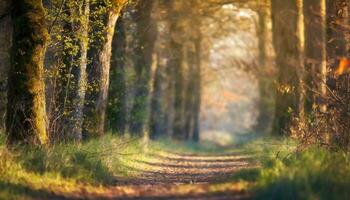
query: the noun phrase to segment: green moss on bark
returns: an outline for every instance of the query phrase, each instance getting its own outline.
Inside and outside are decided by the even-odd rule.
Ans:
[[[12,20],[13,18],[13,48],[11,54],[11,69],[9,75],[8,105],[7,128],[9,143],[20,142],[35,144],[46,144],[48,140],[46,128],[45,84],[44,81],[44,58],[47,41],[49,37],[45,23],[45,12],[41,0],[17,0],[13,2]]]

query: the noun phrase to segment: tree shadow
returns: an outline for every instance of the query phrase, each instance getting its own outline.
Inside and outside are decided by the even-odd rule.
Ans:
[[[149,156],[154,157],[158,159],[171,161],[180,162],[201,162],[214,163],[223,162],[227,163],[228,162],[232,162],[253,161],[254,159],[254,157],[250,156],[242,157],[242,155],[239,156],[241,157],[231,158],[232,157],[225,158],[225,157],[214,159],[212,159],[216,157],[199,158],[201,159],[197,158],[193,157],[194,158],[184,157],[178,157],[166,156],[158,154],[149,154]],[[200,157],[202,157],[201,155]],[[204,155],[203,157],[205,157]]]
[[[65,199],[65,197],[60,195],[54,194],[53,192],[45,190],[39,189],[41,190],[34,189],[28,186],[6,182],[0,181],[0,199],[8,199],[6,200],[14,199],[12,200],[19,199],[30,199],[28,198],[36,199],[45,199],[60,200]]]
[[[196,165],[175,164],[164,163],[158,162],[152,162],[137,160],[136,162],[143,164],[149,165],[150,166],[168,168],[187,169],[224,169],[236,167],[244,166],[246,165],[239,162],[233,162],[218,164],[199,163],[195,163]]]
[[[113,174],[105,164],[101,158],[97,156],[91,156],[88,152],[84,151],[75,151],[63,156],[58,153],[53,155],[45,150],[37,150],[33,153],[25,154],[21,156],[20,160],[24,160],[22,165],[27,171],[42,174],[53,172],[58,174],[65,178],[74,178],[80,180],[86,181],[93,184],[97,184],[110,185],[114,184],[115,180]]]

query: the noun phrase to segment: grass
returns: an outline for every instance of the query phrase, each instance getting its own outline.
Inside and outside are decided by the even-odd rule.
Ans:
[[[129,174],[124,166],[134,164],[130,162],[136,157],[139,159],[144,155],[142,150],[143,146],[140,141],[120,138],[111,136],[107,136],[99,140],[94,140],[82,145],[74,144],[58,145],[45,149],[35,149],[28,147],[15,148],[11,151],[5,148],[5,141],[3,137],[0,138],[0,199],[27,199],[29,196],[35,199],[36,195],[42,195],[47,196],[53,191],[58,194],[73,193],[82,190],[93,190],[95,193],[102,192],[101,187],[107,185],[112,185],[117,181],[117,177],[123,177]]]
[[[322,147],[314,146],[308,147],[302,151],[297,151],[297,142],[286,139],[284,140],[267,139],[256,141],[248,144],[243,147],[252,152],[256,152],[257,157],[261,165],[261,169],[244,170],[232,176],[232,180],[244,180],[256,182],[252,190],[256,199],[282,199],[286,200],[305,199],[350,199],[350,154],[342,151],[331,151]]]
[[[4,138],[0,136],[0,199],[36,199],[40,197],[50,197],[54,191],[55,195],[73,194],[85,191],[97,194],[105,192],[105,186],[112,186],[120,179],[138,176],[138,171],[129,169],[134,168],[147,170],[147,166],[143,166],[139,160],[157,159],[148,155],[155,152],[164,154],[171,153],[197,153],[201,154],[220,153],[238,153],[255,155],[261,168],[257,169],[244,169],[232,175],[227,182],[213,184],[207,192],[221,192],[235,184],[240,187],[251,187],[251,191],[256,199],[350,199],[350,154],[340,151],[332,151],[316,146],[306,148],[305,150],[296,152],[297,141],[285,139],[261,139],[224,149],[220,147],[207,143],[200,145],[193,143],[184,143],[167,140],[145,143],[141,141],[108,135],[103,138],[82,144],[74,144],[56,145],[46,149],[35,149],[28,147],[19,147],[9,151],[5,146]],[[180,187],[179,191],[195,190],[195,185]]]

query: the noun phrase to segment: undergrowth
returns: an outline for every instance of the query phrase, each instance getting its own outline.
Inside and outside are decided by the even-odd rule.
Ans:
[[[302,149],[297,148],[297,142],[289,140],[270,140],[259,140],[245,146],[248,150],[256,152],[262,167],[258,170],[244,170],[234,176],[234,177],[256,182],[255,186],[252,191],[255,195],[255,199],[282,199],[286,200],[305,199],[350,199],[350,154],[342,151],[332,151],[323,147],[317,146],[309,146]]]
[[[132,166],[133,157],[142,158],[143,146],[139,140],[128,139],[111,136],[106,136],[98,140],[94,140],[83,144],[65,144],[52,146],[44,149],[19,146],[9,150],[6,147],[4,138],[0,135],[0,199],[25,199],[29,196],[35,199],[36,195],[43,196],[50,196],[50,192],[61,193],[73,193],[82,189],[87,190],[92,189],[95,193],[104,185],[113,185],[118,181],[118,177],[128,176],[128,172],[125,166]]]

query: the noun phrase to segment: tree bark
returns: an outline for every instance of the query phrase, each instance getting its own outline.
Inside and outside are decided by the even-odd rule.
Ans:
[[[165,130],[166,130],[164,126],[165,121],[165,116],[163,108],[164,108],[162,102],[164,95],[163,97],[162,82],[166,81],[163,79],[164,74],[163,68],[166,67],[162,65],[159,60],[159,54],[157,57],[158,60],[154,78],[153,90],[151,102],[151,106],[150,125],[150,139],[154,140],[160,138],[158,137],[164,136]]]
[[[271,126],[273,121],[274,113],[274,103],[273,99],[275,95],[273,83],[274,75],[273,71],[274,71],[272,59],[273,59],[273,51],[271,47],[272,45],[272,39],[270,33],[270,29],[269,25],[271,20],[270,9],[271,11],[271,6],[268,0],[265,0],[260,2],[258,14],[257,32],[259,52],[259,65],[257,69],[256,75],[258,79],[259,83],[259,88],[260,98],[258,106],[259,106],[259,114],[255,128],[255,131],[259,133],[267,133],[271,132]]]
[[[195,41],[195,64],[194,77],[193,77],[195,81],[194,84],[194,91],[193,112],[193,122],[192,137],[192,141],[197,142],[200,140],[200,120],[201,100],[201,94],[202,89],[201,88],[202,84],[201,73],[201,50],[202,52],[201,43],[202,41],[200,33],[197,34],[199,34],[196,40]]]
[[[149,115],[149,96],[150,90],[151,68],[153,61],[152,56],[155,43],[157,36],[157,28],[154,20],[153,20],[151,15],[154,2],[153,0],[139,0],[136,7],[136,11],[134,14],[134,19],[136,23],[136,35],[134,47],[134,51],[135,55],[134,60],[134,64],[136,76],[134,85],[135,89],[135,97],[133,106],[131,111],[130,132],[133,136],[140,136],[144,133],[145,124]]]
[[[8,143],[20,142],[44,145],[48,143],[48,137],[46,127],[45,89],[44,74],[44,57],[47,41],[49,36],[45,22],[45,12],[41,1],[37,0],[18,0],[12,1],[13,5],[12,15],[13,25],[13,49],[11,55],[11,69],[9,75],[8,102],[12,102],[7,107],[7,125]]]
[[[181,140],[185,140],[186,139],[186,135],[184,129],[184,121],[183,123],[184,117],[184,65],[183,67],[184,55],[184,48],[183,44],[175,39],[171,39],[170,46],[172,52],[172,56],[169,60],[169,68],[172,68],[173,72],[174,79],[174,110],[173,133],[173,138]]]
[[[312,114],[315,108],[319,111],[325,112],[326,110],[325,98],[326,92],[326,77],[327,73],[326,50],[326,0],[309,0],[304,2],[305,30],[305,74],[306,72],[305,84],[307,85],[306,94],[305,112],[307,116],[308,115]]]
[[[114,6],[110,7],[103,2],[95,2],[90,8],[92,14],[90,16],[96,19],[90,19],[90,21],[96,21],[100,20],[101,24],[99,23],[92,25],[92,31],[90,35],[97,33],[89,45],[88,56],[90,62],[87,67],[88,81],[88,85],[89,87],[86,94],[84,111],[83,134],[83,138],[99,137],[103,135],[104,133],[107,103],[109,83],[110,64],[112,51],[112,42],[116,23],[120,13],[121,7],[114,8]],[[98,12],[101,7],[106,8],[106,12]],[[102,37],[97,36],[101,33]],[[102,5],[95,5],[100,4]]]
[[[10,14],[11,9],[10,0],[0,0],[0,45],[1,43],[0,50],[0,130],[5,129],[6,114],[7,96],[7,88],[8,72],[11,66],[10,61],[10,50],[12,42],[12,38],[11,13]]]
[[[185,78],[186,85],[184,89],[185,90],[184,103],[184,126],[183,130],[185,135],[186,140],[192,139],[192,135],[194,126],[194,114],[195,103],[196,89],[196,83],[195,70],[197,69],[196,54],[196,50],[194,45],[192,42],[188,42],[193,45],[186,45],[187,61],[187,65],[188,65],[186,73],[186,80]]]
[[[109,89],[108,106],[107,116],[108,116],[109,127],[112,131],[122,135],[124,135],[126,129],[127,117],[127,107],[126,84],[126,77],[125,64],[127,43],[126,42],[125,21],[124,23],[123,15],[121,15],[118,20],[112,45],[112,52],[111,69]]]
[[[303,68],[302,49],[301,51],[302,39],[300,31],[301,27],[301,17],[300,6],[301,4],[299,0],[290,0],[286,1],[276,0],[272,0],[272,14],[274,47],[276,52],[276,64],[279,71],[278,72],[276,84],[277,89],[276,94],[276,101],[274,125],[274,132],[277,134],[282,134],[289,129],[290,126],[294,117],[298,117],[302,109],[301,97],[302,92],[300,72]]]
[[[57,109],[60,111],[60,117],[58,125],[58,130],[55,130],[51,135],[52,140],[56,140],[61,142],[67,140],[73,140],[79,143],[82,139],[82,134],[83,112],[85,97],[87,82],[87,76],[86,72],[87,62],[87,53],[89,36],[88,35],[88,26],[90,6],[89,0],[80,0],[72,2],[72,1],[65,2],[64,11],[67,17],[64,19],[64,23],[62,37],[62,44],[63,48],[62,53],[63,67],[59,70],[60,74],[58,79],[60,88],[56,98]]]

